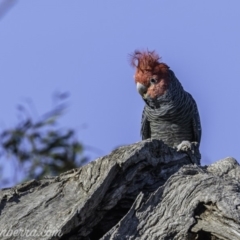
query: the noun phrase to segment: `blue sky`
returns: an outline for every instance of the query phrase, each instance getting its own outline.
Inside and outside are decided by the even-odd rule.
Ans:
[[[240,4],[239,0],[223,1],[224,0],[200,1],[185,0],[179,1],[160,0],[98,1],[26,0],[18,1],[6,15],[0,19],[0,112],[0,128],[13,127],[18,121],[16,115],[16,105],[27,98],[33,101],[39,116],[52,108],[52,94],[57,91],[70,92],[69,110],[61,121],[61,126],[77,129],[79,139],[83,144],[98,148],[100,152],[85,151],[92,160],[99,156],[107,154],[116,147],[140,141],[140,125],[143,102],[136,90],[133,78],[134,70],[130,67],[128,55],[136,49],[144,49],[155,50],[162,56],[162,60],[168,64],[181,82],[185,90],[191,93],[197,102],[201,119],[203,132],[201,146],[202,164],[207,164],[228,156],[234,157],[240,161],[239,143],[240,129],[239,125],[240,119],[239,105],[240,101],[240,66]]]

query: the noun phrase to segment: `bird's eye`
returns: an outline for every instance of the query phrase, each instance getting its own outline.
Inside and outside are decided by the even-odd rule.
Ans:
[[[154,84],[158,81],[156,79],[152,78],[151,80],[150,78],[150,83]]]

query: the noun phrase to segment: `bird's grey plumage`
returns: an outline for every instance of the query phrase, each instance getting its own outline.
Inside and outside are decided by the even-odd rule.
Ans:
[[[192,142],[198,142],[200,145],[201,135],[201,128],[200,119],[196,103],[192,96],[187,92],[183,88],[181,84],[173,72],[174,71],[169,70],[170,74],[171,82],[168,89],[165,94],[155,99],[147,98],[144,99],[146,104],[143,111],[141,127],[141,134],[143,140],[148,138],[161,139],[165,143],[170,146],[175,147],[179,145],[184,140]]]

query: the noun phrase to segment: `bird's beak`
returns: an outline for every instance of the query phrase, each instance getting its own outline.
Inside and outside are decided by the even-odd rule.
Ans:
[[[142,97],[144,97],[144,95],[147,91],[147,88],[142,84],[138,82],[137,82],[136,86],[137,84],[137,90]]]

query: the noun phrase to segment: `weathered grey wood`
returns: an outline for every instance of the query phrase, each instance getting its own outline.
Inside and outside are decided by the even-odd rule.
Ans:
[[[122,239],[196,239],[223,239],[236,240],[240,239],[240,186],[239,182],[240,172],[238,163],[232,158],[227,158],[207,167],[201,167],[194,165],[188,165],[183,167],[175,174],[169,178],[167,182],[156,191],[146,200],[142,199],[144,194],[140,193],[128,214],[121,220],[119,224],[109,231],[102,239],[120,239],[119,236],[128,236]]]
[[[20,230],[36,230],[38,235],[28,239],[82,239],[88,240],[103,239],[227,239],[240,239],[240,230],[238,209],[240,205],[239,190],[240,168],[236,160],[229,158],[218,162],[207,167],[202,167],[192,164],[199,159],[190,153],[177,152],[157,140],[147,140],[134,144],[118,148],[107,156],[98,159],[81,168],[70,171],[53,178],[49,178],[39,181],[33,180],[17,186],[0,192],[0,234],[2,229]],[[44,236],[39,234],[47,229],[61,232],[62,236]],[[27,239],[25,235],[0,237],[2,239]]]

